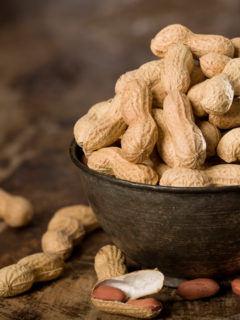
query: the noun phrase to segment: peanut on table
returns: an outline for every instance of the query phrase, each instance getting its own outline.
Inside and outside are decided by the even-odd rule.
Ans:
[[[50,221],[48,225],[48,231],[43,235],[42,242],[42,246],[43,252],[38,253],[27,256],[18,261],[17,263],[0,269],[0,297],[8,297],[20,294],[29,290],[35,282],[49,281],[58,278],[64,270],[65,265],[64,260],[69,258],[74,246],[80,243],[85,234],[94,230],[100,226],[92,210],[89,206],[81,205],[74,205],[59,209]]]
[[[26,225],[29,224],[32,219],[33,213],[33,209],[32,205],[29,200],[23,197],[19,196],[12,195],[4,190],[0,188],[0,219],[3,219],[6,223],[8,225],[12,227],[21,227]]]
[[[91,296],[91,301],[95,307],[102,311],[114,314],[126,315],[140,319],[148,319],[156,317],[162,311],[162,304],[154,298],[141,298],[161,291],[164,283],[164,275],[156,269],[152,270],[144,270],[128,273],[126,267],[124,254],[115,245],[107,245],[99,250],[95,258],[95,262],[94,266],[98,279],[97,283],[94,285]]]

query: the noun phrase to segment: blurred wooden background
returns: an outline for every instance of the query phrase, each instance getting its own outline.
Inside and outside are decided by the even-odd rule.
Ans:
[[[114,95],[114,85],[117,79],[122,73],[135,68],[154,57],[149,48],[150,39],[162,28],[171,23],[182,23],[197,33],[214,33],[232,37],[240,36],[240,0],[204,0],[198,1],[184,0],[180,1],[166,0],[90,0],[42,0],[9,0],[0,4],[0,186],[11,192],[28,197],[33,203],[35,210],[34,220],[30,226],[19,230],[13,230],[0,221],[0,267],[13,263],[22,257],[40,250],[40,239],[53,212],[61,206],[86,202],[77,174],[77,170],[72,164],[68,154],[68,147],[73,137],[72,128],[76,120],[88,110],[93,103],[110,98]],[[101,230],[87,237],[80,248],[76,248],[61,279],[52,283],[37,285],[28,293],[16,298],[8,299],[0,299],[0,319],[44,319],[48,320],[59,319],[120,319],[124,317],[110,316],[97,312],[91,308],[89,301],[89,291],[96,279],[92,265],[94,256],[98,249],[110,240]],[[165,290],[161,297],[165,302],[165,313],[159,318],[170,319],[240,319],[240,309],[239,298],[225,291],[213,299],[191,303],[182,301],[174,297],[174,290]]]

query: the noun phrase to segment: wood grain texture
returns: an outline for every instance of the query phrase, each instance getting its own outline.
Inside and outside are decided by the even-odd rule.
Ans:
[[[149,46],[150,40],[155,33],[168,24],[188,22],[188,27],[197,33],[218,33],[231,38],[239,36],[239,15],[240,3],[236,1],[204,0],[197,3],[190,0],[181,1],[181,5],[173,0],[166,2],[151,0],[118,1],[114,0],[93,1],[55,0],[46,1],[10,0],[0,5],[0,129],[0,187],[12,192],[29,198],[35,207],[35,217],[30,225],[19,230],[11,229],[0,221],[0,267],[14,263],[24,256],[40,251],[40,240],[54,211],[63,206],[86,202],[77,174],[77,170],[69,160],[68,149],[72,136],[72,129],[75,121],[95,103],[113,97],[115,82],[121,74],[153,59]],[[30,292],[8,299],[0,299],[0,320],[53,320],[57,319],[120,320],[124,317],[104,314],[93,308],[89,301],[89,293],[96,279],[93,264],[94,256],[100,247],[110,242],[109,237],[102,231],[96,231],[85,238],[80,247],[76,247],[73,254],[67,263],[66,269],[58,280],[46,283],[34,284]],[[185,302],[175,295],[175,290],[165,288],[157,298],[163,301],[164,310],[159,318],[170,320],[207,320],[240,319],[240,311],[239,298],[224,287],[215,298],[192,302]]]

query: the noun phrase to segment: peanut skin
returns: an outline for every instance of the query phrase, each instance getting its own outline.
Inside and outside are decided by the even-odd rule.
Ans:
[[[21,227],[27,225],[32,220],[33,212],[33,208],[30,202],[30,201],[23,197],[18,196],[14,196],[8,193],[2,189],[0,189],[0,218],[4,220],[9,226],[14,227]]]
[[[138,183],[151,184],[155,185],[158,181],[158,176],[156,172],[150,167],[142,164],[135,164],[130,162],[123,158],[122,153],[120,148],[114,147],[109,147],[107,148],[103,148],[97,151],[93,152],[89,158],[88,163],[89,168],[109,175],[113,175],[117,178],[134,182]]]
[[[240,296],[240,278],[238,278],[234,279],[231,283],[232,291],[239,296]]]
[[[170,45],[176,43],[182,43],[190,48],[192,52],[196,57],[200,57],[210,52],[220,53],[228,56],[233,58],[234,51],[234,47],[231,41],[223,36],[215,35],[195,34],[185,26],[178,24],[174,24],[168,26],[163,29],[152,39],[151,44],[151,50],[155,55],[160,57],[164,57]]]
[[[179,160],[181,167],[192,168],[197,168],[201,166],[204,162],[206,157],[206,143],[202,133],[200,129],[195,125],[191,105],[186,95],[183,94],[176,90],[174,90],[168,95],[164,101],[164,105],[163,114],[166,125],[170,133],[174,147],[175,152],[176,156]]]
[[[121,290],[117,288],[112,287],[103,285],[98,287],[92,292],[92,296],[97,299],[109,301],[115,301],[122,302],[126,301],[126,297],[125,293]]]
[[[151,154],[156,143],[158,135],[157,126],[151,115],[151,108],[152,104],[151,95],[151,91],[144,81],[134,80],[127,83],[122,93],[121,102],[121,110],[122,116],[128,127],[126,131],[123,135],[121,141],[122,153],[123,157],[129,161],[136,163],[141,163]]]
[[[181,283],[177,290],[177,294],[183,298],[184,299],[188,300],[192,300],[204,298],[209,297],[214,295],[218,292],[220,288],[217,282],[211,279],[205,278],[201,278],[197,279],[191,280]]]

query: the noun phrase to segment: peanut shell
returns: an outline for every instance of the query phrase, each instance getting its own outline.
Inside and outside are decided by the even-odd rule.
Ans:
[[[153,109],[153,116],[157,124],[158,128],[158,134],[157,149],[160,156],[163,161],[170,167],[176,167],[180,166],[180,162],[178,158],[176,156],[174,147],[170,133],[166,125],[165,121],[163,117],[163,110],[159,109]]]
[[[79,244],[83,238],[85,234],[85,231],[83,226],[81,222],[77,219],[70,216],[58,215],[54,215],[54,216],[50,221],[48,225],[48,229],[49,231],[53,230],[63,232],[68,236],[70,240],[73,240],[74,244]]]
[[[35,277],[33,271],[29,268],[27,266],[23,265],[13,264],[15,265],[10,265],[1,269],[0,272],[0,297],[8,297],[17,295],[22,293],[30,289],[34,281]]]
[[[159,57],[164,57],[167,51],[169,46],[175,43],[181,43],[189,47],[194,55],[197,57],[200,57],[210,52],[214,52],[226,55],[233,58],[234,51],[234,47],[231,40],[219,35],[198,34],[194,34],[191,30],[184,26],[180,24],[173,24],[164,28],[152,39],[151,44],[151,49],[153,53]]]
[[[201,107],[209,114],[213,114],[220,115],[226,113],[230,108],[232,104],[234,95],[234,91],[233,87],[229,81],[228,76],[222,73],[216,76],[205,82],[205,86],[203,88],[202,100],[200,102]]]
[[[200,66],[199,66],[195,64],[192,71],[190,75],[191,83],[190,81],[190,86],[193,86],[199,83],[204,81],[206,79],[204,74],[201,69]]]
[[[238,37],[231,39],[231,40],[234,46],[235,50],[234,56],[236,57],[240,57],[240,37]]]
[[[201,131],[206,142],[207,146],[206,153],[207,151],[207,157],[211,157],[215,155],[217,146],[221,138],[221,134],[219,130],[211,123],[207,121],[197,121],[196,123],[199,128]]]
[[[160,59],[156,60],[150,61],[140,66],[138,69],[127,72],[124,74],[120,76],[116,83],[115,90],[116,94],[122,92],[125,87],[127,83],[133,80],[143,80],[150,88],[160,81],[161,79],[162,65],[162,61],[163,60]]]
[[[100,148],[108,146],[117,141],[122,134],[126,128],[126,124],[123,119],[120,111],[120,107],[121,95],[119,94],[112,99],[111,106],[106,114],[102,117],[92,126],[89,129],[83,140],[83,147],[84,153],[88,155],[92,152]]]
[[[200,58],[200,63],[201,69],[205,75],[206,77],[211,78],[221,73],[224,69],[226,65],[231,59],[231,58],[225,55],[220,54],[212,52],[209,53],[205,55]]]
[[[206,80],[202,82],[195,85],[190,88],[187,94],[187,96],[189,99],[191,103],[193,112],[197,117],[202,118],[207,116],[207,113],[203,108],[201,104],[204,94],[204,89],[206,85],[206,82],[210,80]]]
[[[165,171],[163,174],[159,184],[163,186],[187,187],[204,187],[211,186],[212,182],[208,175],[202,170],[193,169],[185,168],[172,168],[170,169]]]
[[[102,280],[118,276],[123,275],[127,272],[126,262],[126,258],[124,254],[122,253],[120,249],[113,245],[106,245],[100,249],[95,257],[95,262],[94,267],[99,281]]]
[[[233,162],[240,161],[240,128],[236,128],[227,132],[221,139],[217,147],[217,152],[218,156],[226,162],[229,163]]]
[[[61,257],[55,255],[51,255],[44,253],[35,253],[37,254],[30,255],[25,257],[18,261],[18,264],[26,266],[33,271],[34,275],[34,282],[48,281],[51,280],[55,279],[60,276],[64,269],[64,262]]]
[[[97,151],[93,152],[88,161],[88,166],[92,169],[109,175],[113,175],[117,178],[134,182],[139,183],[147,184],[151,184],[155,185],[158,181],[158,176],[156,172],[150,167],[145,165],[132,163],[123,158],[122,154],[120,149],[116,147],[109,147],[107,148],[102,148]]]
[[[206,157],[206,143],[202,133],[200,129],[195,125],[191,105],[186,95],[183,94],[176,90],[174,90],[165,98],[164,103],[163,116],[171,136],[176,156],[178,158],[181,167],[192,168],[197,168],[201,166],[204,162]]]
[[[162,73],[161,81],[166,92],[168,93],[172,90],[177,90],[183,93],[187,91],[191,83],[190,74],[192,72],[194,65],[194,61],[191,52],[187,47],[182,44],[174,44],[169,46],[168,50],[163,60]]]
[[[149,319],[154,318],[159,314],[161,310],[159,311],[152,311],[151,309],[138,306],[131,305],[131,304],[116,302],[100,300],[96,299],[92,297],[91,300],[92,304],[98,309],[104,312],[106,312],[112,314],[116,314],[133,317],[139,319]]]
[[[99,223],[91,207],[90,206],[82,205],[72,205],[74,206],[69,206],[62,208],[57,211],[56,210],[55,216],[60,215],[69,216],[75,218],[80,221],[83,225],[86,232],[91,232],[100,227]]]
[[[240,100],[239,98],[235,98],[237,99],[234,99],[229,111],[222,115],[218,115],[210,114],[209,117],[209,121],[217,127],[221,129],[229,129],[233,128],[238,127],[240,126]]]
[[[100,102],[92,106],[89,110],[87,114],[86,114],[77,121],[74,126],[74,136],[77,143],[80,147],[83,147],[83,141],[85,140],[85,136],[87,136],[89,130],[96,125],[97,121],[105,117],[105,116],[110,109],[111,108],[111,104],[113,99],[108,99],[110,100]]]
[[[211,179],[212,183],[216,186],[223,186],[240,185],[240,165],[236,164],[218,164],[220,165],[211,166],[205,170],[207,174]]]
[[[58,255],[64,259],[64,260],[68,258],[70,256],[73,249],[73,245],[71,240],[68,235],[61,231],[53,230],[49,231],[47,231],[43,236],[41,241],[42,245],[42,249],[44,253],[50,254],[54,254]]]
[[[130,273],[124,275],[103,280],[97,283],[93,289],[94,290],[102,285],[112,286],[121,290],[125,293],[125,295],[131,299],[135,299],[143,296],[153,294],[159,292],[162,288],[164,280],[163,274],[156,269],[154,270],[143,270]],[[156,310],[152,310],[146,307],[139,306],[135,306],[130,304],[120,302],[106,301],[98,299],[92,297],[91,300],[94,306],[103,311],[108,313],[117,314],[128,315],[133,317],[142,319],[146,318],[146,319],[154,317],[160,313],[161,309]]]
[[[126,131],[123,135],[121,141],[122,153],[123,157],[129,161],[136,163],[141,163],[151,154],[156,143],[158,135],[157,127],[151,115],[151,105],[152,107],[151,91],[144,81],[132,80],[126,85],[122,93],[121,104],[121,111],[123,119],[129,125]]]
[[[158,154],[157,148],[155,148],[153,152],[150,156],[149,159],[146,160],[142,163],[148,165],[156,171],[159,177],[160,178],[164,172],[170,168],[164,163],[163,163]]]
[[[23,197],[19,196],[14,196],[2,189],[0,189],[0,218],[5,220],[6,224],[12,227],[21,227],[26,225],[29,224],[32,219],[33,213],[33,209],[32,205],[29,200]]]
[[[233,88],[235,96],[236,95],[240,95],[240,58],[233,58],[235,59],[231,59],[226,65],[222,73],[222,74],[227,76],[229,81],[231,84]]]

